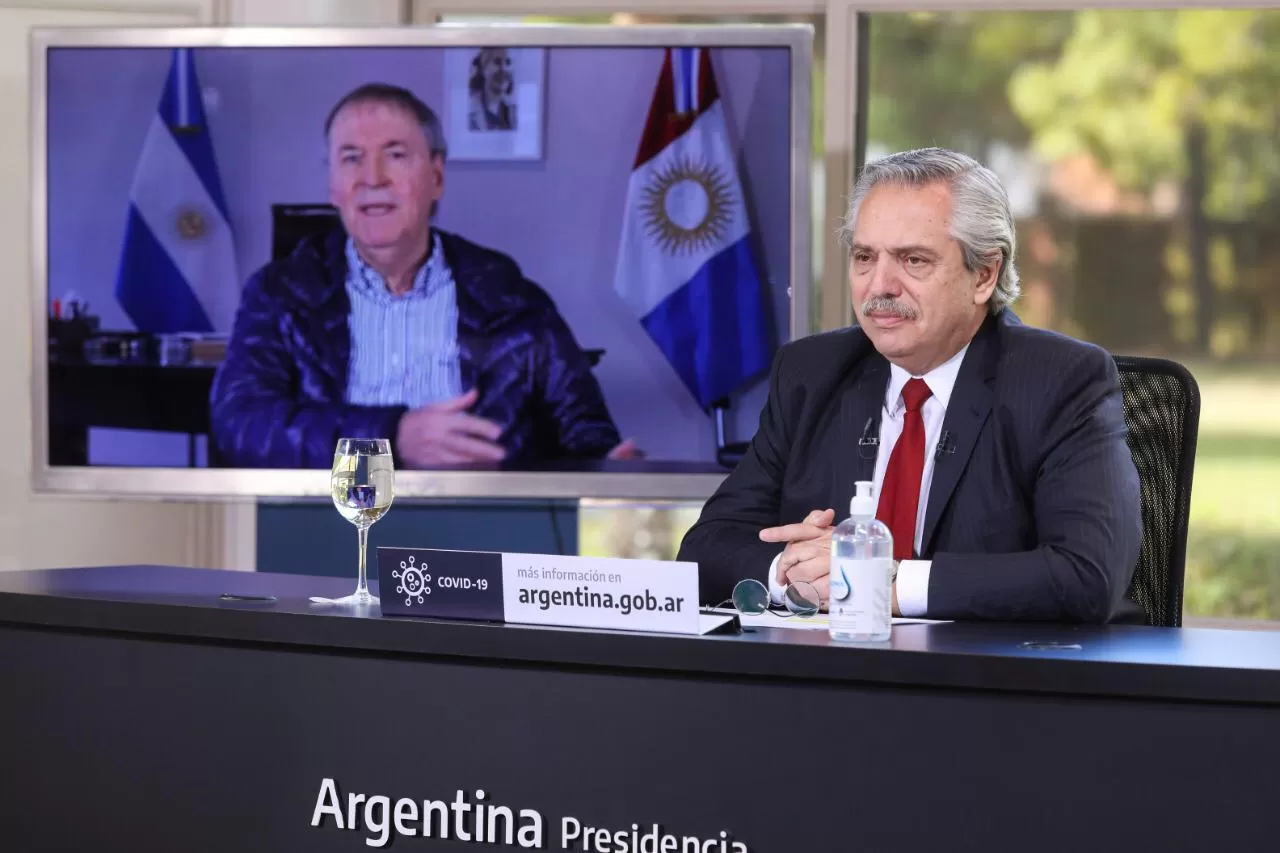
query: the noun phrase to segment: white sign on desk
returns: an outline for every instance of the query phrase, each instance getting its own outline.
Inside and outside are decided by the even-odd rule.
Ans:
[[[699,617],[697,564],[689,562],[503,553],[502,557],[504,621],[515,623],[632,630],[696,635],[706,630]]]

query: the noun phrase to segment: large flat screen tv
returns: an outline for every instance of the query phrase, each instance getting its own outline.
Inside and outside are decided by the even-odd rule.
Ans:
[[[324,495],[338,437],[390,438],[397,459],[397,492],[403,496],[697,498],[708,496],[735,461],[725,444],[750,438],[758,422],[776,349],[808,328],[811,30],[805,26],[648,27],[487,25],[389,29],[71,29],[38,31],[33,38],[33,484],[37,491],[159,497],[300,497]]]

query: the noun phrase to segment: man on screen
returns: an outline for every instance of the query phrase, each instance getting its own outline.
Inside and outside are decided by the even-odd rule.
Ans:
[[[366,84],[345,95],[331,110],[324,127],[328,151],[330,200],[338,210],[343,226],[322,239],[305,239],[290,256],[264,265],[246,284],[225,359],[210,394],[214,438],[231,465],[257,467],[328,467],[339,436],[389,437],[401,466],[422,467],[566,459],[628,458],[638,454],[632,441],[621,442],[589,363],[547,293],[524,277],[512,259],[430,225],[444,190],[446,147],[438,116],[408,90],[384,84]]]
[[[679,558],[700,563],[703,601],[723,601],[741,577],[767,578],[776,601],[788,583],[808,581],[827,602],[832,524],[846,516],[856,480],[873,481],[878,512],[894,536],[893,614],[936,618],[1107,622],[1122,608],[1139,552],[1142,518],[1137,474],[1128,446],[1117,371],[1110,355],[1096,346],[1023,325],[1007,306],[1019,295],[1014,226],[1005,191],[994,174],[966,155],[927,148],[894,155],[867,166],[854,189],[845,231],[850,245],[850,281],[858,326],[805,338],[785,346],[774,359],[770,395],[748,453],[707,504],[682,544]]]

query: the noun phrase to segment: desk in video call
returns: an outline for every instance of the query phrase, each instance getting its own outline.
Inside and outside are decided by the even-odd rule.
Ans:
[[[49,362],[49,402],[50,464],[61,466],[89,465],[88,435],[91,427],[185,433],[188,438],[187,467],[197,467],[197,437],[210,435],[210,394],[217,367],[213,365],[164,366],[152,363],[94,363],[79,359],[56,359]],[[725,475],[730,467],[711,461],[648,459],[624,460],[586,460],[574,459],[508,464],[479,464],[452,467],[442,466],[439,470],[495,470],[546,473]],[[212,441],[208,443],[209,466],[222,467],[225,461]],[[603,350],[588,350],[587,356],[595,365]]]
[[[51,358],[48,364],[50,464],[80,466],[89,464],[88,437],[90,428],[107,428],[184,433],[188,436],[188,467],[197,467],[196,437],[210,434],[210,395],[217,364],[162,365],[153,361],[94,362],[76,356]],[[588,463],[554,463],[529,470],[593,470]],[[695,473],[724,473],[723,465],[688,463]],[[603,349],[584,350],[588,360],[594,367],[604,355]],[[685,473],[676,462],[673,469],[645,468],[648,473]],[[222,465],[221,456],[210,442],[211,464]]]
[[[349,794],[427,801],[469,801],[536,811],[545,821],[542,849],[561,849],[562,820],[629,833],[632,827],[709,840],[706,850],[796,851],[1264,849],[1276,841],[1274,813],[1280,750],[1280,634],[1194,630],[950,624],[896,627],[891,647],[838,647],[819,632],[771,630],[701,638],[386,619],[314,608],[306,597],[349,593],[351,580],[140,566],[0,574],[0,752],[5,758],[0,850],[363,850],[370,832],[310,824],[327,777],[345,806]],[[468,850],[483,844],[391,835],[397,849]],[[222,593],[275,595],[274,605],[221,601]]]
[[[130,364],[95,363],[79,360],[52,360],[49,364],[50,463],[54,465],[88,465],[88,434],[91,427],[187,433],[188,439],[188,467],[196,467],[196,437],[210,432],[209,396],[216,368],[210,365],[170,366],[144,363]]]

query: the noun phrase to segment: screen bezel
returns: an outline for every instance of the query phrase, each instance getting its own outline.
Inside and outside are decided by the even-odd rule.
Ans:
[[[807,24],[636,26],[507,24],[446,24],[420,27],[319,28],[301,27],[165,28],[81,28],[33,29],[31,39],[31,114],[32,436],[32,489],[38,493],[150,499],[218,499],[327,497],[329,479],[323,470],[53,466],[49,464],[48,357],[48,267],[47,58],[50,48],[87,47],[198,48],[229,47],[466,47],[489,45],[520,47],[784,47],[790,50],[791,129],[790,294],[789,340],[808,335],[812,286],[810,208],[812,27]],[[597,498],[702,500],[711,494],[728,473],[444,471],[397,471],[396,489],[399,496],[429,498]]]

